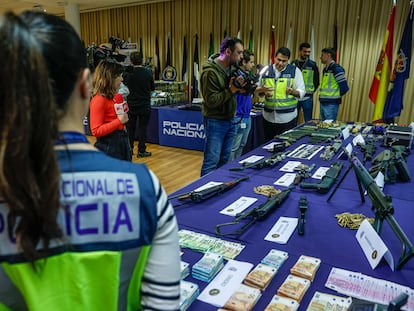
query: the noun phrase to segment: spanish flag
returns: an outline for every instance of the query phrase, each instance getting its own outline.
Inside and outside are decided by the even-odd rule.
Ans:
[[[382,117],[385,103],[388,91],[389,81],[390,83],[390,77],[392,70],[393,41],[394,37],[394,24],[396,8],[396,5],[393,5],[386,33],[384,39],[380,55],[373,80],[369,94],[369,99],[375,104],[374,113],[372,118],[373,122],[382,122]]]

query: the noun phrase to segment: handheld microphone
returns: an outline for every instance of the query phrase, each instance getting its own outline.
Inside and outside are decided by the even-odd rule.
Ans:
[[[127,102],[125,102],[123,97],[120,93],[116,93],[118,94],[115,94],[113,99],[114,101],[114,108],[117,115],[126,113],[130,110],[129,109]]]

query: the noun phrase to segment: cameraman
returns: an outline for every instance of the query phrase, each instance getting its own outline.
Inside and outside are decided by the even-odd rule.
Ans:
[[[232,121],[235,115],[236,105],[235,93],[242,92],[246,92],[243,88],[245,84],[243,77],[231,77],[232,66],[239,63],[243,56],[243,43],[240,39],[233,37],[227,37],[220,43],[220,54],[212,55],[203,66],[200,79],[201,91],[203,98],[202,112],[206,138],[205,137],[204,156],[201,172],[201,176],[206,174],[227,163],[230,156],[233,141],[236,132],[236,128]],[[235,85],[235,79],[240,83],[241,89]]]

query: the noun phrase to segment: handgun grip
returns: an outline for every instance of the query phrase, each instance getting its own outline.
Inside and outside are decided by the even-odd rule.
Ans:
[[[303,189],[317,189],[317,192],[323,194],[327,193],[330,189],[333,184],[334,184],[335,180],[334,178],[330,177],[325,175],[319,183],[314,183],[302,182],[300,183],[300,187]]]

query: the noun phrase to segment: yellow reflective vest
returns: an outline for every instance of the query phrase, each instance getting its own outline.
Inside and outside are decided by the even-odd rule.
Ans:
[[[267,97],[265,103],[265,111],[275,111],[279,113],[287,113],[296,110],[298,99],[291,94],[287,95],[286,91],[288,87],[293,87],[295,78],[296,67],[292,65],[288,64],[286,68],[281,73],[280,77],[276,79],[275,76],[275,71],[273,65],[269,66],[269,68],[262,77],[261,81],[262,85],[267,87],[274,88],[274,90],[271,97]]]
[[[320,89],[319,98],[322,99],[339,99],[341,98],[339,85],[336,80],[334,74],[334,70],[333,66],[329,66],[328,70],[324,70]]]

